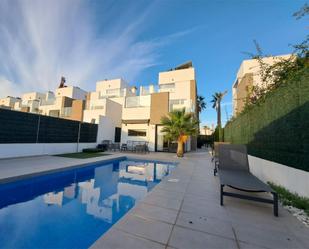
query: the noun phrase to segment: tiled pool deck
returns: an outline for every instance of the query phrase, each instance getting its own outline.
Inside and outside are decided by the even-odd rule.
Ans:
[[[271,205],[224,197],[224,207],[219,206],[219,185],[218,178],[213,176],[212,166],[209,154],[205,152],[187,153],[185,158],[179,160],[175,158],[173,154],[153,153],[142,155],[129,154],[129,157],[173,161],[180,161],[178,167],[160,183],[139,203],[104,235],[94,243],[93,248],[115,249],[120,248],[140,249],[149,248],[169,248],[188,249],[211,248],[309,248],[309,229],[307,228],[283,208],[279,207],[279,218],[274,217]],[[72,159],[48,156],[17,159],[0,160],[0,182],[9,177],[15,178],[19,175],[54,169],[66,168],[76,164],[85,163],[114,158],[124,154],[118,154],[114,155],[88,159]],[[178,182],[168,180],[172,179],[178,179]]]

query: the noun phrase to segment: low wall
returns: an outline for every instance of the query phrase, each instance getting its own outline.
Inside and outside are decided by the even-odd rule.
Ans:
[[[297,169],[281,164],[263,159],[249,155],[249,159],[250,171],[261,180],[265,182],[271,182],[277,185],[282,186],[287,189],[291,192],[296,193],[301,196],[308,197],[309,199],[309,172]]]
[[[79,143],[77,146],[77,143],[33,143],[29,144],[25,143],[23,144],[0,144],[0,159],[3,158],[19,157],[28,156],[49,155],[67,153],[73,153],[78,151],[82,151],[82,149],[87,148],[92,148],[96,147],[97,143]]]

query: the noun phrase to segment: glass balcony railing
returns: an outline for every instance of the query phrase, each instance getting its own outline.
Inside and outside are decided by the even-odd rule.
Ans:
[[[115,89],[109,89],[104,92],[100,92],[99,97],[100,99],[116,97],[121,97],[125,96],[126,90],[127,89],[122,89],[119,88]]]
[[[177,99],[175,100],[170,100],[169,103],[169,111],[177,110],[185,108],[186,112],[195,112],[195,106],[192,101],[193,100]]]
[[[86,109],[89,110],[100,110],[105,108],[105,106],[103,105],[92,105],[94,106],[90,106],[90,107]]]
[[[72,107],[65,107],[61,109],[61,117],[68,117],[72,115]]]
[[[50,99],[48,100],[42,100],[40,105],[43,106],[54,105],[55,103],[55,99]]]
[[[125,103],[125,107],[127,108],[142,107],[150,107],[150,103],[151,99],[150,100],[150,95],[145,95],[147,96],[140,96],[126,97]]]
[[[159,85],[159,92],[174,92],[175,90],[175,84],[173,83],[169,83],[171,84],[163,84]]]

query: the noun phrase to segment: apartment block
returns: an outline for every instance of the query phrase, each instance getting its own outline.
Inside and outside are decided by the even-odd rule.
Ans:
[[[72,86],[68,86],[66,87],[55,89],[55,93],[51,92],[47,92],[45,95],[45,99],[42,100],[39,107],[39,114],[45,115],[64,118],[79,121],[83,121],[83,112],[86,106],[87,92],[83,90],[78,87]]]
[[[197,94],[195,74],[191,61],[168,71],[160,72],[158,76],[158,83],[139,86],[138,88],[133,85],[130,86],[126,81],[120,78],[118,79],[103,80],[97,82],[95,91],[91,92],[86,92],[78,87],[61,85],[54,92],[50,91],[45,93],[33,92],[23,94],[21,99],[10,97],[1,100],[0,105],[16,110],[86,122],[100,124],[100,128],[98,131],[98,144],[104,140],[111,140],[112,142],[127,143],[130,141],[141,141],[148,142],[151,151],[169,151],[176,150],[177,144],[172,141],[167,141],[162,132],[161,118],[166,115],[172,110],[185,108],[186,112],[197,114],[196,106]],[[196,138],[189,138],[185,145],[185,150],[189,151],[196,148]]]
[[[21,103],[21,98],[17,97],[7,96],[7,97],[0,99],[0,107],[9,109],[13,109]]]
[[[117,142],[120,142],[120,135],[122,115],[122,107],[127,96],[136,96],[136,87],[129,87],[128,83],[122,79],[114,79],[110,80],[97,81],[96,85],[96,91],[88,94],[86,103],[86,107],[83,113],[83,122],[98,123],[96,124],[102,123],[105,128],[100,134],[100,138]]]
[[[233,100],[233,114],[234,116],[241,112],[245,105],[246,98],[247,98],[251,88],[254,86],[263,86],[263,82],[261,76],[261,70],[259,61],[256,59],[251,59],[249,60],[244,60],[241,64],[239,69],[237,73],[236,79],[234,83],[232,88]],[[293,55],[290,54],[286,55],[282,55],[262,58],[263,62],[268,65],[272,65],[277,62],[283,59],[288,59]]]
[[[122,111],[122,124],[121,143],[127,143],[127,141],[144,141],[149,143],[149,147],[151,151],[171,151],[176,149],[176,144],[166,140],[162,131],[161,118],[166,115],[172,110],[185,108],[187,112],[193,113],[197,114],[196,107],[197,90],[196,89],[195,71],[191,63],[187,63],[169,71],[159,73],[158,85],[156,86],[152,85],[141,88],[137,96],[126,97],[125,100]],[[189,138],[185,145],[185,149],[188,151],[196,148],[196,138]]]
[[[34,113],[38,113],[44,115],[52,116],[56,117],[60,117],[73,120],[82,121],[83,119],[83,111],[85,108],[87,96],[87,92],[83,90],[78,87],[72,86],[68,86],[66,87],[55,89],[55,93],[49,90],[47,93],[31,92],[23,94],[21,98],[17,98],[9,96],[0,100],[0,106],[6,108],[19,111]]]

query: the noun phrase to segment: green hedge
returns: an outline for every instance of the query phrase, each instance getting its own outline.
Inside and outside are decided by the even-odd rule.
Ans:
[[[223,142],[224,140],[224,129],[222,127],[218,126],[215,128],[214,137],[214,141],[217,142]]]
[[[255,105],[250,107],[240,114],[233,120],[227,123],[224,129],[224,140],[232,143],[239,144],[248,144],[248,153],[252,155],[303,170],[309,171],[309,73],[307,69],[298,79],[291,80],[268,94]]]

